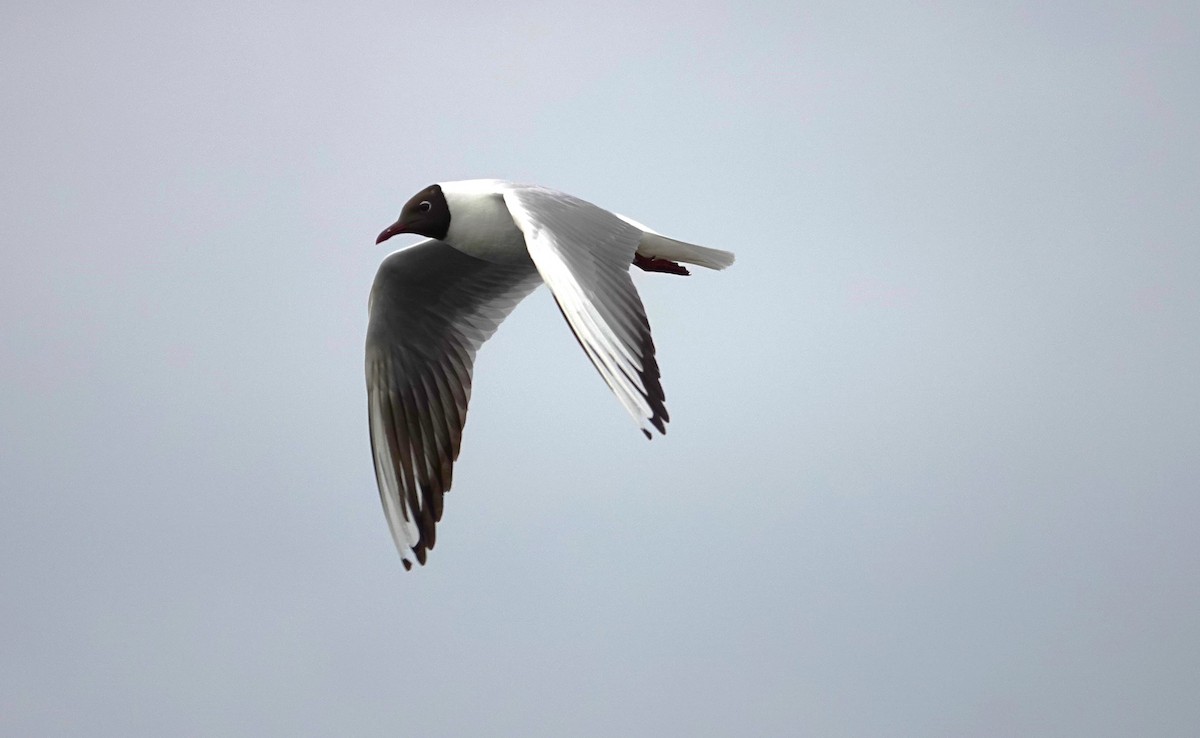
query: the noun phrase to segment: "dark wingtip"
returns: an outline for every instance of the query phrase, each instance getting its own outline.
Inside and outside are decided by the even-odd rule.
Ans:
[[[408,560],[402,558],[402,563],[406,571],[411,571],[412,567],[412,563]]]

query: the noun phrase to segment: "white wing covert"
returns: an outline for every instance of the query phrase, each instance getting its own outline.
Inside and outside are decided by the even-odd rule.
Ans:
[[[512,185],[504,190],[504,199],[516,225],[522,231],[533,263],[551,290],[561,312],[593,365],[648,438],[652,435],[643,424],[647,422],[662,434],[669,420],[648,319],[628,271],[644,232],[640,228],[604,209],[564,193],[533,186]]]
[[[437,240],[428,240],[390,255],[381,264],[371,291],[366,348],[366,375],[371,443],[378,485],[390,530],[407,570],[414,559],[423,564],[435,541],[435,525],[442,517],[443,495],[451,486],[453,464],[459,453],[471,388],[473,363],[477,351],[523,298],[543,281],[532,263],[499,265],[479,260]]]

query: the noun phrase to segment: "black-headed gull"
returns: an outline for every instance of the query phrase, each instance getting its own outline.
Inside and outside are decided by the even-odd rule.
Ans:
[[[734,263],[734,254],[669,239],[632,220],[560,191],[496,180],[472,180],[435,184],[420,191],[405,204],[398,220],[379,235],[377,244],[404,232],[431,238],[390,255],[381,264],[370,293],[366,361],[370,432],[376,476],[387,520],[406,569],[411,569],[413,559],[423,564],[432,546],[461,442],[470,393],[474,355],[516,305],[540,284],[547,284],[577,340],[599,373],[648,438],[647,424],[664,434],[668,416],[648,320],[628,271],[631,264],[646,270],[688,275],[681,262],[720,270]]]

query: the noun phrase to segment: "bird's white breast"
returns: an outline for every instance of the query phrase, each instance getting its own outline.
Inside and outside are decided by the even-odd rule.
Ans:
[[[530,261],[524,237],[513,220],[504,200],[500,183],[493,180],[467,180],[469,181],[441,183],[442,191],[450,211],[450,225],[444,242],[467,254],[494,263],[517,263]]]

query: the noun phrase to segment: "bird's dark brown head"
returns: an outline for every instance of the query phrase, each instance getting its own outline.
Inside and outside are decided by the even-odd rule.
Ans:
[[[376,243],[381,243],[395,235],[403,233],[412,233],[436,239],[444,239],[448,231],[450,223],[450,214],[448,205],[439,185],[435,184],[420,191],[406,202],[397,221],[378,235]]]

